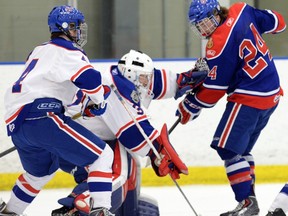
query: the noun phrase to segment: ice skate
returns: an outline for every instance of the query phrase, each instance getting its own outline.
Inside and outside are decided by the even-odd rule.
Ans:
[[[90,211],[89,216],[116,216],[110,212],[107,208],[103,207],[99,207],[93,208],[94,201],[91,197],[90,200],[90,209],[91,207]]]
[[[91,209],[90,212],[89,216],[114,216],[114,214],[112,214],[108,209],[101,207],[103,208],[99,208]]]
[[[265,216],[286,216],[286,215],[282,209],[281,208],[277,208],[272,212],[267,212],[269,213]]]
[[[235,209],[231,211],[224,213],[223,213],[219,216],[258,216],[260,211],[258,205],[256,198],[253,196],[249,196],[248,198],[239,203]]]
[[[19,216],[18,214],[11,212],[9,212],[5,210],[7,205],[6,204],[1,198],[0,200],[0,216]]]
[[[56,209],[52,211],[51,216],[80,216],[80,215],[77,209],[73,207],[69,207],[63,206],[60,208]]]

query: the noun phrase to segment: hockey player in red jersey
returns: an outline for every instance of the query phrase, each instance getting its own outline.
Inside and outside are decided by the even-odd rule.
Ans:
[[[281,14],[272,10],[260,10],[241,2],[233,4],[229,9],[220,6],[217,0],[192,0],[189,10],[189,19],[192,27],[198,35],[208,39],[206,46],[205,58],[209,67],[208,76],[195,95],[187,95],[179,105],[177,113],[181,118],[181,123],[184,124],[198,117],[202,108],[211,108],[227,93],[227,105],[212,140],[211,147],[215,149],[225,165],[226,173],[236,199],[239,203],[234,210],[221,214],[221,216],[253,216],[259,215],[259,209],[254,191],[255,176],[254,169],[255,164],[251,151],[261,132],[268,122],[269,118],[276,108],[282,92],[276,67],[268,47],[261,35],[265,33],[277,34],[285,30],[286,24]]]
[[[140,183],[140,168],[137,164],[137,157],[147,155],[147,150],[149,151],[148,155],[151,159],[152,166],[158,176],[163,176],[162,170],[164,166],[158,167],[156,158],[147,141],[132,118],[136,119],[141,128],[157,149],[162,149],[166,151],[170,146],[166,127],[160,133],[151,124],[147,116],[144,108],[148,108],[151,100],[157,100],[174,97],[181,97],[185,92],[190,91],[197,87],[206,77],[207,73],[207,66],[200,58],[193,69],[182,73],[176,73],[172,71],[163,69],[155,69],[152,59],[147,55],[138,51],[131,50],[119,60],[118,65],[113,65],[103,75],[103,83],[109,86],[113,85],[112,91],[110,96],[107,100],[108,105],[105,113],[100,117],[94,117],[87,119],[88,116],[75,120],[109,143],[114,152],[112,206],[110,210],[117,216],[132,216],[159,215],[158,204],[152,199],[148,199],[141,194]],[[69,172],[73,171],[74,176],[78,185],[69,196],[57,201],[64,206],[52,212],[52,216],[57,216],[69,214],[85,216],[89,207],[81,208],[85,202],[88,207],[87,186],[85,170],[60,160],[60,166],[64,171]],[[171,171],[170,174],[173,179],[178,179],[180,173],[188,174],[186,168],[182,165],[180,160],[172,156],[175,152],[170,150],[172,160],[175,165],[170,164]],[[80,107],[76,106],[83,96],[80,91],[74,104],[67,110],[73,115],[79,111]],[[81,206],[78,205],[77,201],[82,199]],[[159,152],[165,156],[165,152]],[[125,107],[121,103],[125,103]],[[164,143],[165,147],[161,147]]]

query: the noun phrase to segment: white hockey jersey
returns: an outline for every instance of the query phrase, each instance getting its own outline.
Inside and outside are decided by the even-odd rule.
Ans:
[[[101,84],[102,79],[100,72],[96,71],[90,63],[85,53],[81,50],[73,43],[62,38],[56,38],[35,48],[30,54],[26,62],[24,71],[19,78],[6,92],[4,101],[6,110],[5,119],[7,125],[11,124],[18,116],[25,105],[31,103],[36,99],[43,98],[52,98],[60,100],[64,106],[71,103],[76,92],[79,88],[89,95],[92,100],[96,103],[101,103],[104,99],[103,95],[104,90]]]
[[[107,100],[107,109],[103,115],[87,119],[83,118],[78,118],[76,121],[80,123],[102,139],[105,140],[111,140],[116,138],[129,150],[141,156],[145,156],[151,148],[139,131],[133,120],[113,90]],[[135,92],[136,90],[134,84],[122,76],[118,70],[116,65],[113,65],[107,73],[102,74],[103,80],[103,84],[110,86],[113,84],[117,89],[121,95],[130,111],[137,120],[143,129],[145,133],[150,139],[152,141],[159,136],[158,131],[151,125],[145,112],[141,107],[140,101]],[[174,97],[177,87],[176,80],[177,76],[174,72],[163,70],[165,69],[159,70],[155,69],[154,72],[152,86],[152,91],[154,94],[154,99],[161,99]],[[80,106],[71,106],[68,110],[71,116],[80,111]],[[81,93],[78,96],[78,101],[81,101]]]

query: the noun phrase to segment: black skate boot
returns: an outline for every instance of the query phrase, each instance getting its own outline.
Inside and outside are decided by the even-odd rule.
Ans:
[[[0,200],[0,216],[20,216],[17,214],[12,212],[8,212],[6,209],[6,205],[7,206],[5,202],[1,199]]]
[[[267,212],[269,213],[265,216],[286,216],[286,215],[282,209],[281,208],[277,208],[272,212]]]
[[[80,216],[80,215],[76,208],[72,207],[63,206],[60,208],[56,209],[52,211],[51,216]]]
[[[223,213],[219,216],[258,216],[260,211],[258,205],[256,198],[253,196],[249,196],[248,198],[239,203],[235,209],[231,211],[224,213]]]
[[[101,207],[103,208],[99,208],[91,209],[90,212],[89,216],[115,216],[115,215],[111,213],[108,209]]]
[[[107,208],[103,207],[101,207],[93,208],[94,201],[91,197],[90,200],[90,211],[89,216],[116,216],[110,212]]]

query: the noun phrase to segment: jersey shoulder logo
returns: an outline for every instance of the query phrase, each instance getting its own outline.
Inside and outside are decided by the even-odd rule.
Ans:
[[[15,128],[15,124],[13,123],[12,123],[8,125],[9,131],[12,132],[13,132]]]
[[[118,75],[118,71],[117,68],[113,68],[111,71],[112,75]]]
[[[133,101],[134,102],[138,104],[140,100],[139,97],[138,93],[134,90],[133,90],[130,96],[131,96],[131,98]]]
[[[213,39],[211,38],[210,37],[207,43],[207,47],[208,49],[212,48],[214,44],[213,43]]]
[[[84,55],[83,55],[81,59],[82,60],[86,62],[87,62],[87,61]]]

